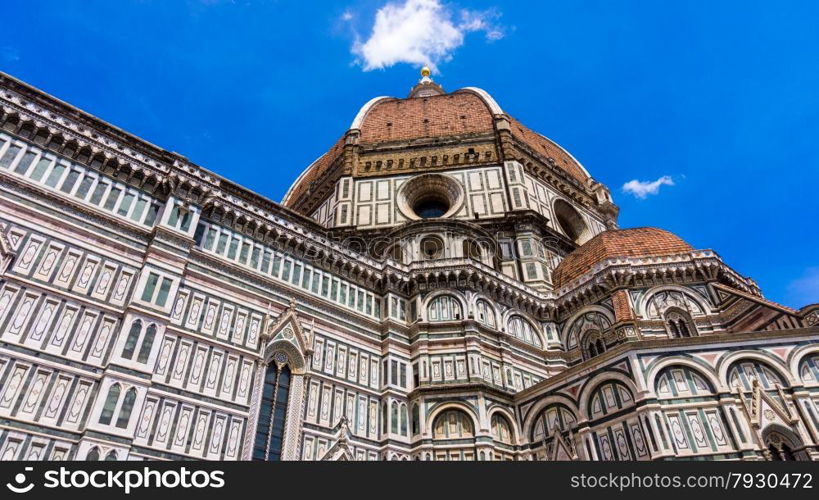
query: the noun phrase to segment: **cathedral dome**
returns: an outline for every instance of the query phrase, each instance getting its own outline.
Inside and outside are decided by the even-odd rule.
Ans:
[[[610,230],[602,232],[569,254],[555,269],[553,273],[553,282],[556,288],[562,287],[591,269],[598,263],[610,258],[633,257],[657,257],[682,253],[694,250],[691,246],[673,233],[661,229],[650,227],[616,230]]]
[[[405,173],[412,170],[439,170],[483,163],[496,163],[521,157],[534,158],[574,184],[588,187],[590,175],[581,164],[564,149],[546,137],[528,128],[507,114],[486,91],[470,86],[447,94],[442,87],[425,75],[406,98],[378,97],[370,100],[359,111],[347,131],[330,150],[309,166],[291,186],[281,203],[300,211],[313,209],[317,198],[322,198],[333,189],[333,184],[342,174],[356,177]],[[451,149],[436,156],[436,163],[417,163],[412,165],[395,160],[393,165],[386,152],[402,148],[439,148],[459,144],[464,146],[462,154],[454,154]]]
[[[488,105],[478,94],[468,91],[460,91],[453,93],[403,99],[388,98],[379,100],[363,110],[363,116],[359,123],[354,123],[360,130],[360,140],[362,144],[374,144],[393,141],[402,141],[451,136],[492,133],[494,124],[493,115]]]

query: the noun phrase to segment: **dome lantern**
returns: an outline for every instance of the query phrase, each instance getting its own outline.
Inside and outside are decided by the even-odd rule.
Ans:
[[[420,69],[421,78],[417,84],[412,88],[408,97],[411,98],[422,97],[426,97],[445,94],[446,93],[442,87],[442,86],[434,82],[430,76],[431,74],[431,70],[429,66],[425,65]]]

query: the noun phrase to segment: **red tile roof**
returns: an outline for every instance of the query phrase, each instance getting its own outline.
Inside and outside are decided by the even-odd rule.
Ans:
[[[667,231],[656,228],[646,227],[618,230],[611,230],[602,232],[569,254],[555,269],[553,275],[553,282],[556,287],[561,287],[589,271],[596,264],[606,259],[620,257],[654,257],[684,253],[693,250],[691,246],[675,235]]]
[[[493,117],[489,108],[478,95],[467,92],[462,92],[419,98],[395,99],[384,100],[377,103],[368,111],[362,123],[360,139],[362,143],[370,143],[482,133],[491,133],[493,129]]]
[[[574,178],[582,183],[589,177],[576,161],[559,146],[547,138],[535,132],[523,125],[515,119],[510,117],[513,136],[530,147],[533,151],[546,158],[552,158],[556,166],[564,171]]]

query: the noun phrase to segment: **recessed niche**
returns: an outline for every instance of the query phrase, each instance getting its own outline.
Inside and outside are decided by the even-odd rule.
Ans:
[[[585,243],[590,237],[590,232],[585,222],[579,212],[566,201],[558,199],[554,204],[554,212],[557,223],[559,227],[568,238],[579,244]]]
[[[438,237],[427,236],[421,240],[420,245],[421,252],[424,258],[429,260],[441,258],[444,253],[444,242]]]

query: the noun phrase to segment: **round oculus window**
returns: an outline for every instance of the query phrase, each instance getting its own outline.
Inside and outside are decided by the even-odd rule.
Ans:
[[[404,216],[411,220],[419,220],[451,217],[463,206],[464,192],[463,188],[459,182],[451,177],[439,174],[422,174],[407,180],[402,187],[398,199],[398,206]]]
[[[435,218],[439,218],[446,214],[450,207],[449,201],[437,196],[426,196],[428,197],[423,197],[414,203],[413,210],[417,216],[423,219]]]

